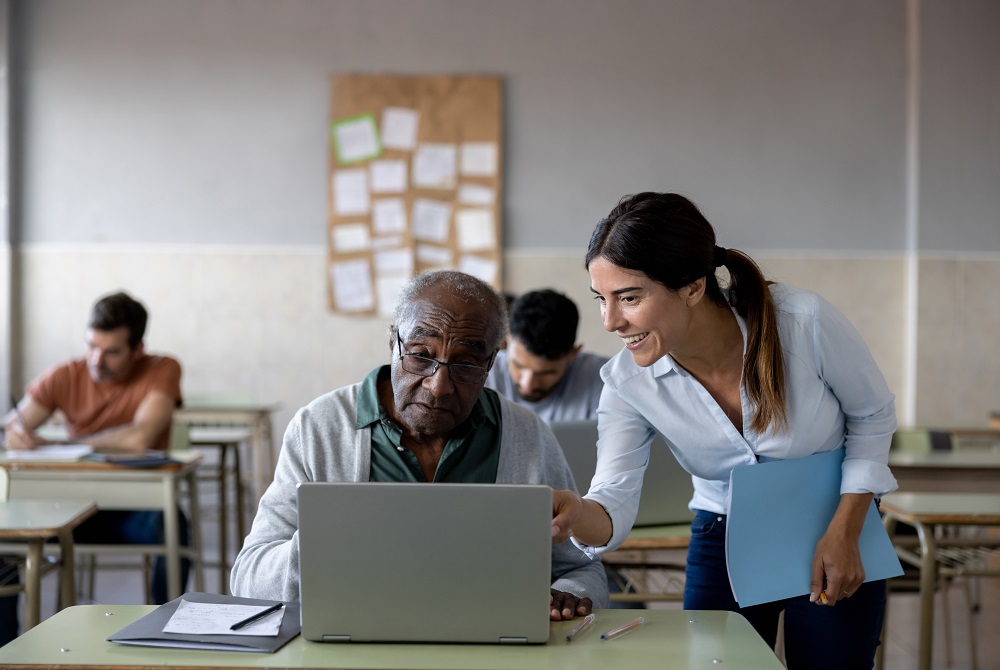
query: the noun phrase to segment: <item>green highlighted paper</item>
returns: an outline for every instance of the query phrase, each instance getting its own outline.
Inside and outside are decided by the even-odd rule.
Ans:
[[[812,563],[816,544],[825,531],[840,501],[841,468],[845,452],[839,449],[798,459],[774,461],[736,468],[731,475],[731,500],[726,532],[726,555],[730,581],[734,596],[740,606],[745,607],[808,594],[810,590]],[[873,501],[860,536],[859,544],[867,582],[902,575],[902,568]]]

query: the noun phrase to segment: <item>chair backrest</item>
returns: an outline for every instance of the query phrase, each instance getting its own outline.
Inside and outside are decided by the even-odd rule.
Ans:
[[[170,438],[168,447],[169,451],[182,451],[190,449],[190,425],[186,422],[174,420],[171,426]]]
[[[929,432],[925,429],[897,429],[893,435],[890,449],[902,452],[921,453],[926,453],[931,451],[931,441]]]
[[[9,479],[10,477],[9,472],[5,467],[0,467],[0,501],[7,501],[9,496]]]

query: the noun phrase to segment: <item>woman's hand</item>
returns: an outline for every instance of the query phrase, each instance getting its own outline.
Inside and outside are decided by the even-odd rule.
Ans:
[[[872,494],[844,494],[832,521],[824,534],[817,543],[812,566],[812,580],[810,588],[810,602],[832,606],[839,600],[851,597],[864,582],[865,574],[858,544],[860,533],[872,498]]]
[[[553,508],[552,531],[553,543],[559,543],[565,541],[572,535],[572,527],[579,519],[583,512],[583,500],[574,490],[554,490],[553,495]]]

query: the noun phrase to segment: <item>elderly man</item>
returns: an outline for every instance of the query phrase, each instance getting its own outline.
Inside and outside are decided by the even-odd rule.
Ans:
[[[510,332],[506,339],[506,348],[498,354],[496,364],[490,372],[486,385],[506,397],[532,410],[548,423],[590,419],[596,419],[596,412],[603,386],[599,371],[608,358],[582,351],[583,345],[576,342],[579,313],[575,304],[569,297],[550,289],[526,292],[512,302],[510,314]]]
[[[506,310],[502,299],[488,284],[460,272],[440,271],[418,275],[403,288],[388,335],[391,364],[374,369],[362,382],[324,394],[299,411],[287,429],[273,482],[262,497],[252,529],[232,569],[231,590],[237,596],[290,600],[299,598],[296,485],[305,481],[452,482],[548,485],[556,489],[573,487],[572,476],[553,434],[538,417],[483,386],[506,330]],[[602,564],[589,561],[570,541],[553,545],[550,619],[569,619],[607,605],[607,591]]]

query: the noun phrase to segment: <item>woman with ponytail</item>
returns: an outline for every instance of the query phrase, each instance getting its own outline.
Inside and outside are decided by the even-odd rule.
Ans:
[[[653,435],[660,433],[682,466],[693,475],[694,495],[689,507],[695,512],[686,570],[684,609],[721,609],[741,612],[772,647],[776,641],[778,614],[785,611],[785,651],[788,668],[871,668],[880,636],[885,600],[884,581],[865,582],[857,541],[871,500],[897,488],[886,462],[895,422],[894,398],[859,333],[836,308],[814,293],[766,280],[756,263],[745,253],[717,245],[714,230],[693,202],[677,194],[642,193],[625,197],[593,232],[585,260],[605,329],[620,336],[625,348],[601,369],[605,387],[599,406],[598,466],[588,494],[582,498],[572,491],[556,491],[553,530],[557,542],[570,536],[591,556],[619,547],[632,528]],[[726,569],[725,538],[730,473],[734,467],[769,460],[797,458],[844,447],[840,505],[814,552],[811,595],[741,609],[733,598]]]

